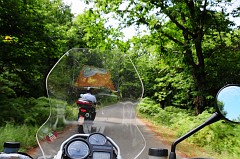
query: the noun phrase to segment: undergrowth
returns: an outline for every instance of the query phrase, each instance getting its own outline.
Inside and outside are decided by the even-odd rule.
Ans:
[[[30,148],[36,145],[35,135],[37,128],[36,126],[18,125],[16,125],[12,123],[8,123],[4,126],[6,127],[0,127],[0,143],[1,143],[0,147],[0,151],[3,152],[3,143],[6,142],[20,142],[21,149],[20,150],[20,151],[25,152]]]
[[[38,128],[45,122],[49,115],[50,109],[50,103],[48,98],[44,97],[41,97],[37,99],[32,98],[30,99],[25,99],[21,98],[12,101],[12,104],[8,106],[11,111],[7,111],[4,109],[5,115],[2,111],[0,114],[2,115],[0,121],[2,121],[0,128],[0,152],[4,151],[3,150],[3,143],[9,141],[20,142],[21,147],[20,151],[25,152],[30,148],[37,146],[37,143],[35,137]],[[59,100],[53,99],[55,100],[51,100],[52,110],[52,116],[54,117],[49,120],[55,123],[57,114],[60,118],[64,117],[68,120],[76,120],[77,118],[78,108],[74,105],[70,106],[66,104],[66,102]],[[61,129],[64,129],[64,125],[59,119],[59,124],[62,125]]]
[[[207,126],[187,139],[186,141],[190,143],[194,144],[200,147],[202,147],[208,151],[215,152],[219,159],[237,159],[240,155],[240,126],[231,124],[224,121],[219,121],[211,125]],[[166,126],[175,132],[178,138],[183,135],[192,129],[203,123],[207,119],[212,115],[206,111],[201,114],[197,116],[193,116],[189,111],[170,106],[165,108],[164,110],[160,108],[158,104],[154,103],[150,98],[144,98],[137,108],[139,113],[149,116],[151,116],[151,122],[157,123],[157,124]]]

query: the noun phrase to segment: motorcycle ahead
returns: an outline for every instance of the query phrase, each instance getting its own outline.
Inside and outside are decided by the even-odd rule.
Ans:
[[[143,95],[143,84],[135,67],[132,62],[128,57],[117,50],[105,51],[77,48],[70,50],[61,57],[48,74],[46,82],[46,86],[50,104],[50,110],[49,117],[43,125],[37,130],[36,138],[38,143],[39,149],[34,158],[42,158],[46,159],[50,158],[59,159],[145,159],[165,159],[169,157],[169,159],[176,159],[176,145],[182,141],[206,126],[222,119],[235,123],[240,123],[240,111],[239,107],[240,99],[240,85],[228,85],[220,89],[216,97],[216,112],[204,123],[178,139],[172,144],[169,155],[167,150],[160,147],[146,147],[150,144],[143,132],[146,130],[136,117],[135,108],[139,101]],[[87,87],[94,87],[96,90],[96,96],[97,100],[100,104],[96,111],[97,113],[95,117],[86,116],[85,111],[81,111],[81,107],[76,109],[76,98],[81,90]],[[0,158],[14,158],[29,159],[30,156],[18,152],[19,143],[7,143],[5,147],[4,152],[0,154]],[[69,115],[69,109],[79,115],[89,119],[79,123],[79,117],[77,121],[75,116]],[[83,104],[81,100],[78,104]],[[81,125],[81,130],[78,129]]]
[[[80,98],[80,99],[77,100],[76,103],[79,108],[78,119],[78,132],[80,133],[84,133],[84,130],[83,123],[88,121],[90,123],[92,121],[94,121],[96,114],[96,108],[95,104],[90,101],[87,101]]]

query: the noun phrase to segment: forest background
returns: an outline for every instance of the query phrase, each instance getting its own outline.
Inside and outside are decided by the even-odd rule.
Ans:
[[[47,104],[45,85],[45,79],[48,72],[62,54],[73,47],[84,48],[95,48],[106,50],[117,48],[130,55],[139,71],[145,86],[145,98],[139,108],[139,115],[143,117],[150,117],[156,123],[177,131],[175,135],[179,136],[192,127],[193,120],[195,124],[208,117],[214,110],[215,95],[220,88],[227,84],[239,83],[240,55],[239,27],[229,18],[234,17],[240,17],[240,7],[228,12],[228,8],[232,6],[231,0],[202,1],[196,0],[183,1],[179,0],[152,0],[127,1],[115,0],[109,1],[95,0],[83,1],[94,6],[75,16],[71,11],[71,7],[65,4],[60,0],[32,0],[10,1],[0,0],[0,110],[0,139],[9,140],[22,140],[23,136],[18,136],[19,132],[28,132],[23,142],[26,149],[35,144],[34,138],[28,138],[47,117],[42,115]],[[189,142],[194,143],[218,153],[233,158],[240,156],[239,148],[240,144],[239,126],[223,124],[215,124],[190,139]],[[139,26],[144,25],[147,29],[147,33],[137,35],[126,41],[121,29],[132,25]],[[118,27],[111,25],[104,25],[110,21],[108,14],[120,22]],[[198,140],[208,135],[208,140],[204,141]],[[177,119],[165,121],[166,117]]]

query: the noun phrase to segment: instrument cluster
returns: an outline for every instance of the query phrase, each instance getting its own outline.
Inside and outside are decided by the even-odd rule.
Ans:
[[[82,138],[84,137],[77,137],[72,139],[65,144],[64,149],[64,153],[63,158],[70,159],[113,159],[114,157],[114,146],[108,140],[106,136],[100,133],[92,133],[94,134],[90,134],[88,137]]]

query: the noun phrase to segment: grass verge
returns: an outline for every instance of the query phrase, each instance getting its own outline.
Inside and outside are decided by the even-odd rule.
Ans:
[[[195,157],[209,157],[217,159],[238,159],[237,156],[233,156],[226,153],[222,153],[220,154],[212,151],[211,149],[203,148],[195,144],[193,144],[185,140],[184,141],[178,144],[176,148],[177,153],[181,156],[184,157],[192,158]],[[169,147],[170,147],[173,142],[178,138],[177,135],[176,131],[170,128],[165,125],[161,124],[158,122],[154,121],[154,118],[148,115],[144,114],[142,114],[138,112],[138,116],[146,125],[149,128],[155,133],[159,140]]]
[[[37,130],[37,127],[24,125],[18,126],[20,125],[15,125],[12,123],[8,123],[4,126],[6,127],[0,127],[0,144],[1,142],[0,149],[1,153],[3,150],[3,143],[8,141],[15,142],[20,142],[21,147],[20,150],[21,152],[25,152],[29,149],[37,145],[36,142],[35,138],[35,134]]]

